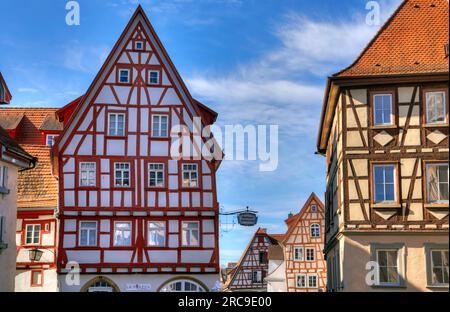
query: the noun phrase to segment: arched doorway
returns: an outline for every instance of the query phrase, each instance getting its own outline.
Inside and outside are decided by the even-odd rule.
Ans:
[[[159,292],[207,292],[208,290],[206,286],[201,282],[193,279],[191,278],[177,278],[170,280],[160,287]]]
[[[93,279],[88,282],[81,288],[81,292],[120,292],[120,291],[117,285],[110,279],[106,277],[100,276]]]

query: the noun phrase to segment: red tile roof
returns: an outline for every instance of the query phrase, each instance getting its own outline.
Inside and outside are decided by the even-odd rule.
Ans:
[[[16,138],[17,142],[21,144],[22,148],[37,159],[36,167],[32,170],[21,172],[18,178],[18,197],[17,204],[18,208],[53,208],[57,207],[58,199],[58,182],[52,172],[51,149],[45,145],[41,136],[43,128],[47,129],[59,124],[55,116],[57,108],[0,108],[0,120],[6,120],[15,116],[23,115]]]
[[[449,0],[405,0],[357,58],[351,66],[334,75],[340,77],[348,77],[401,74],[442,73],[449,72],[449,59],[445,52],[445,46],[449,41]]]

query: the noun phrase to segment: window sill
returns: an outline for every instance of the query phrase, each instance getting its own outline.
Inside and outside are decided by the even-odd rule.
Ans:
[[[145,187],[145,191],[166,191],[168,190],[167,187]]]
[[[425,208],[430,209],[449,209],[449,203],[434,203],[436,204],[432,203],[434,204],[425,204]]]
[[[377,203],[372,205],[372,208],[379,209],[400,209],[401,207],[401,205],[397,203]]]
[[[105,139],[110,139],[121,140],[125,140],[126,138],[126,136],[118,136],[112,135],[109,135],[105,136]]]
[[[435,124],[424,124],[423,127],[426,128],[448,128],[449,126],[449,124],[447,123],[439,123]]]
[[[0,242],[0,250],[7,249],[8,248],[8,244],[6,243]]]
[[[373,125],[375,126],[371,126],[370,129],[375,130],[392,129],[396,129],[398,128],[397,125]]]
[[[425,286],[429,289],[432,289],[447,290],[449,289],[449,285],[447,284],[445,285],[429,285]]]
[[[0,194],[4,194],[6,195],[10,193],[10,190],[4,187],[0,187]]]
[[[404,285],[373,285],[372,288],[376,288],[381,289],[385,288],[388,289],[404,289],[408,288]]]

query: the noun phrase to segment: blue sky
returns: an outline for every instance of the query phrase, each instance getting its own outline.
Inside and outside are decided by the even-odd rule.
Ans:
[[[0,68],[12,92],[14,106],[61,107],[85,92],[138,4],[142,5],[192,94],[219,113],[218,125],[235,124],[279,124],[279,166],[275,172],[259,172],[257,162],[224,162],[218,173],[218,195],[221,206],[228,211],[249,207],[259,211],[260,221],[258,225],[273,233],[285,233],[284,220],[290,212],[298,212],[310,193],[315,191],[322,199],[325,188],[325,166],[323,157],[314,155],[316,139],[326,77],[351,63],[380,26],[370,26],[365,23],[367,1],[359,0],[334,1],[320,0],[79,0],[81,11],[81,26],[69,26],[65,24],[65,0],[1,0],[0,5],[2,16],[2,33],[0,37]],[[221,234],[221,262],[237,261],[256,228],[227,227]],[[400,0],[379,0],[381,11],[381,20],[385,20],[399,4]]]

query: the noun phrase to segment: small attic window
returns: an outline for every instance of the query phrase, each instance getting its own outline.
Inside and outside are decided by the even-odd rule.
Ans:
[[[135,44],[135,49],[138,50],[142,50],[144,49],[144,45],[143,41],[136,41]]]

